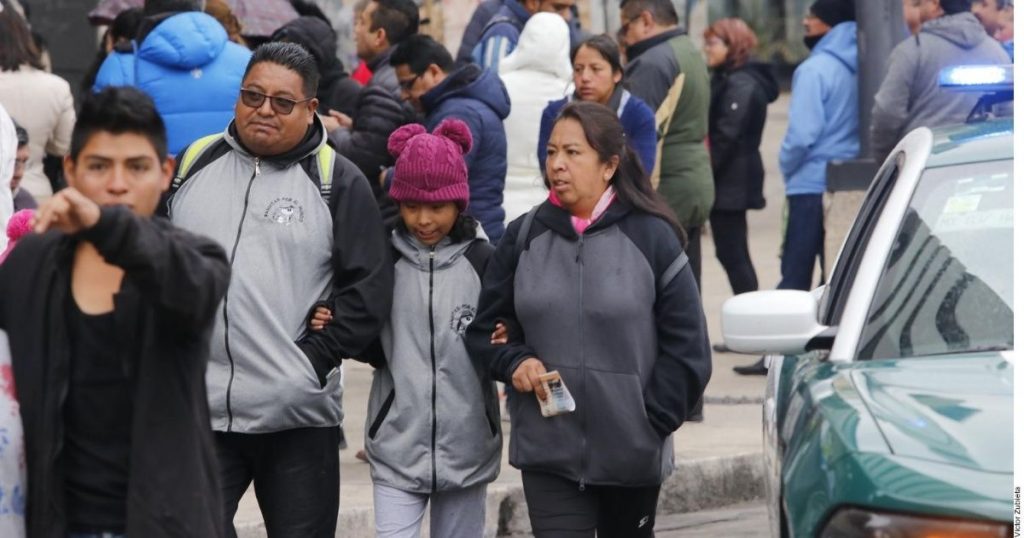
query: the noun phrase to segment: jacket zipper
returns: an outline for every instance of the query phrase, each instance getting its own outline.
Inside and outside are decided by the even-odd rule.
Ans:
[[[431,449],[432,471],[432,486],[431,491],[437,491],[437,461],[436,456],[437,422],[436,406],[437,398],[437,373],[435,347],[435,331],[433,305],[434,271],[435,257],[436,253],[433,245],[430,250],[429,259],[429,281],[428,304],[428,311],[430,334],[430,355],[432,370],[432,426]]]
[[[579,491],[585,491],[585,474],[587,462],[586,418],[585,414],[586,380],[587,374],[584,363],[584,346],[583,329],[584,325],[583,302],[583,289],[584,265],[582,255],[584,243],[584,235],[581,233],[577,242],[576,261],[579,269],[578,288],[578,306],[579,340],[581,384],[579,395],[580,401],[585,403],[580,407],[580,420],[582,427],[581,440],[582,444],[580,476],[579,481]]]
[[[231,406],[231,392],[233,383],[235,367],[229,340],[229,331],[228,302],[229,294],[225,294],[223,309],[223,317],[225,326],[224,339],[225,350],[229,361],[230,372],[226,392],[226,408],[228,416],[228,424],[227,431],[232,432],[233,414]],[[245,195],[242,215],[238,224],[236,235],[229,260],[229,264],[232,268],[240,240],[241,234],[246,217],[249,203],[251,190],[256,177],[260,175],[260,160],[257,156],[254,161],[254,170],[248,183]]]

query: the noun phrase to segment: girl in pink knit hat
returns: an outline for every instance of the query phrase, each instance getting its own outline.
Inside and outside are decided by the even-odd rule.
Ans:
[[[463,342],[466,330],[475,317],[483,269],[493,250],[474,219],[465,212],[469,201],[468,172],[463,158],[473,144],[469,128],[459,120],[444,120],[431,134],[419,125],[406,125],[392,133],[387,147],[396,160],[389,194],[399,206],[401,218],[391,238],[395,262],[395,283],[391,316],[378,343],[358,358],[375,366],[368,410],[365,443],[373,480],[377,537],[418,537],[425,510],[429,504],[431,536],[483,536],[487,486],[499,473],[502,442],[495,383],[485,374],[481,362],[470,359]],[[310,327],[319,331],[330,319],[330,311],[318,308]]]

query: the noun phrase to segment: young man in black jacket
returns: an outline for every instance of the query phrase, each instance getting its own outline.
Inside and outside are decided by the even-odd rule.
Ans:
[[[164,219],[151,218],[162,194],[168,187],[175,162],[168,157],[165,127],[151,99],[137,89],[109,88],[84,99],[63,169],[69,185],[38,209],[33,233],[23,238],[0,267],[0,328],[8,337],[24,435],[27,470],[26,524],[29,538],[62,538],[71,534],[162,537],[222,537],[220,488],[206,396],[205,377],[211,327],[216,309],[227,289],[230,271],[224,250],[212,241],[175,228]]]

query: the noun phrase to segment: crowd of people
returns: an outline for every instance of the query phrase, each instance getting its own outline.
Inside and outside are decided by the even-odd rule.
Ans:
[[[781,92],[770,65],[758,60],[756,33],[738,17],[715,21],[699,36],[687,35],[670,0],[622,0],[617,35],[588,35],[578,23],[573,0],[483,0],[470,20],[457,55],[421,31],[419,7],[411,0],[362,0],[355,5],[355,51],[368,76],[352,76],[337,55],[338,37],[326,17],[307,6],[263,39],[254,39],[222,0],[148,0],[111,16],[76,111],[70,84],[48,71],[44,47],[16,0],[0,0],[0,226],[0,372],[0,412],[11,425],[0,447],[0,535],[33,537],[234,536],[233,519],[242,495],[253,486],[269,536],[335,536],[339,506],[343,360],[358,360],[374,367],[363,442],[374,486],[375,525],[379,537],[417,537],[428,506],[432,536],[482,536],[487,485],[498,476],[502,449],[501,382],[511,425],[508,460],[520,470],[534,536],[652,536],[660,486],[673,470],[673,433],[686,421],[703,421],[703,391],[711,376],[711,346],[701,301],[701,231],[709,226],[716,254],[736,295],[760,288],[748,244],[747,211],[766,207],[761,141],[768,109]],[[778,158],[785,183],[787,213],[779,289],[809,289],[823,256],[825,164],[860,156],[856,12],[852,0],[815,0],[803,20],[808,56],[794,72],[789,123]],[[894,49],[871,115],[871,155],[882,161],[901,137],[916,127],[963,121],[974,101],[934,85],[941,68],[962,63],[1009,63],[1012,55],[1012,0],[905,0],[908,37]],[[737,369],[738,374],[763,374],[763,361]]]

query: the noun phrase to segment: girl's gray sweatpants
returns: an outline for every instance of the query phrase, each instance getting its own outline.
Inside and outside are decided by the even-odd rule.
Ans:
[[[374,507],[377,538],[420,538],[420,527],[429,501],[430,511],[430,536],[436,538],[482,538],[484,532],[486,512],[486,483],[467,488],[430,494],[412,493],[377,483],[374,483]]]

